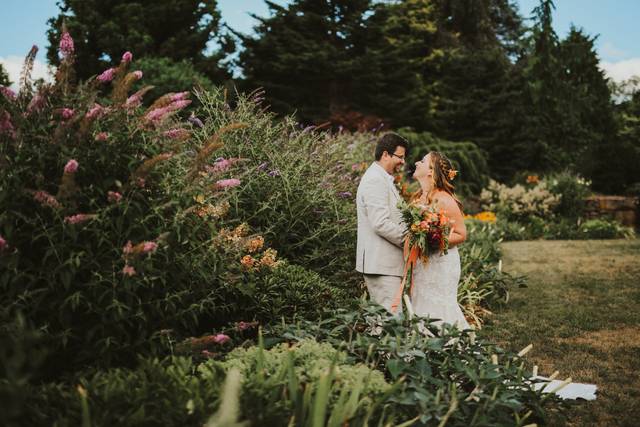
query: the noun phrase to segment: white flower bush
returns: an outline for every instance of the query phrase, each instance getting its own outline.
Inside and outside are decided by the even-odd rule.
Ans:
[[[512,187],[491,180],[488,187],[482,190],[480,197],[483,209],[489,211],[495,212],[504,218],[510,220],[516,220],[525,219],[531,216],[543,218],[552,216],[554,208],[560,203],[561,196],[552,194],[546,182],[541,181],[531,188],[518,184]]]

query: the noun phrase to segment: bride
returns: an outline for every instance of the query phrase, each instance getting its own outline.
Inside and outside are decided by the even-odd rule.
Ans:
[[[433,318],[440,319],[436,324],[447,323],[456,325],[460,329],[470,329],[457,300],[457,290],[461,272],[460,258],[457,246],[466,240],[466,231],[462,209],[462,205],[455,195],[453,181],[457,172],[453,168],[451,161],[441,153],[432,151],[416,163],[416,168],[413,177],[419,182],[421,190],[412,202],[424,206],[434,205],[437,210],[442,210],[451,221],[451,231],[449,237],[449,249],[446,255],[437,252],[429,253],[427,261],[419,260],[413,272],[413,288],[411,296],[411,304],[416,315]]]

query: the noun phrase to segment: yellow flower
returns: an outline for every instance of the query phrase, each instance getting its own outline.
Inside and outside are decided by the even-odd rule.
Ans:
[[[197,203],[202,204],[205,202],[205,198],[204,195],[198,195],[194,196],[194,199]]]
[[[497,219],[495,213],[489,211],[486,211],[478,213],[473,217],[483,222],[486,222],[495,223]]]

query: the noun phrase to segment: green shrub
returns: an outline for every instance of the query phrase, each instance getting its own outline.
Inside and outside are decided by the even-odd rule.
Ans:
[[[563,218],[576,219],[583,215],[586,204],[586,199],[591,193],[590,186],[590,182],[567,171],[546,177],[545,180],[549,185],[549,190],[554,194],[560,197],[558,205],[554,208],[554,212],[559,216]]]
[[[633,237],[635,233],[631,228],[622,226],[621,224],[614,220],[592,219],[582,223],[579,228],[579,232],[582,238],[591,239],[602,239],[625,238]]]
[[[205,90],[212,90],[214,86],[210,79],[195,69],[192,63],[185,60],[177,62],[168,58],[160,57],[144,57],[136,61],[136,66],[144,71],[144,84],[153,86],[146,96],[146,100],[154,100],[167,93],[172,92],[190,91],[195,87],[201,88]],[[135,89],[141,89],[143,86],[139,83]],[[151,101],[146,101],[145,104],[150,105]]]
[[[31,394],[21,425],[50,425],[54,424],[63,426],[80,425],[83,416],[82,403],[85,393],[89,411],[90,426],[145,426],[149,425],[176,426],[201,426],[208,415],[215,410],[225,372],[217,363],[194,364],[190,358],[178,357],[161,359],[140,359],[135,370],[118,368],[94,373],[80,378],[72,384],[54,383],[32,387]]]
[[[87,375],[79,379],[77,384],[52,383],[32,388],[26,411],[22,420],[23,425],[79,425],[83,417],[83,399],[85,394],[90,424],[96,426],[134,426],[151,425],[174,426],[201,426],[221,404],[234,404],[225,400],[221,389],[225,373],[238,368],[242,379],[241,391],[238,403],[240,419],[250,421],[252,425],[288,425],[292,417],[306,425],[305,418],[317,417],[319,413],[334,425],[341,425],[348,421],[358,424],[366,416],[371,417],[383,395],[391,389],[381,372],[371,369],[363,364],[353,364],[347,361],[347,354],[334,349],[331,345],[310,340],[304,340],[293,346],[282,344],[266,351],[263,347],[239,348],[230,353],[224,362],[208,361],[196,365],[190,358],[140,359],[137,369],[112,369]],[[377,412],[375,417],[385,417]]]
[[[300,306],[309,313],[322,295],[337,296],[320,277],[293,266],[296,262],[308,262],[319,271],[351,274],[352,249],[355,244],[351,202],[337,196],[332,188],[319,186],[328,169],[300,152],[300,145],[328,146],[319,135],[309,135],[284,124],[273,124],[271,115],[261,113],[253,100],[240,100],[236,111],[222,102],[204,105],[204,128],[197,121],[183,122],[170,117],[186,105],[185,94],[164,95],[147,111],[138,106],[138,94],[127,103],[129,88],[138,75],[127,72],[128,62],[121,63],[111,84],[92,80],[76,88],[68,84],[69,63],[64,63],[54,85],[41,87],[34,95],[30,86],[23,89],[16,100],[0,95],[0,114],[7,115],[15,132],[2,134],[0,185],[0,235],[3,241],[0,256],[0,303],[11,317],[19,310],[35,328],[44,330],[51,350],[43,369],[54,376],[88,365],[130,365],[135,355],[163,354],[159,331],[173,328],[180,335],[195,335],[257,313],[266,321],[268,314],[292,316]],[[271,276],[264,271],[258,283],[267,295],[246,295],[246,282],[251,274],[241,264],[247,248],[224,249],[223,245],[241,243],[252,236],[230,236],[233,240],[220,245],[216,243],[225,231],[251,218],[271,246],[292,257],[291,266]],[[283,172],[281,177],[262,176],[254,169],[264,150]],[[113,85],[108,98],[100,98],[97,85]],[[215,156],[236,150],[236,158],[214,161]],[[229,116],[247,120],[241,124],[218,120]],[[291,303],[273,287],[290,288],[285,296],[295,298]],[[324,209],[323,215],[303,210],[311,197],[310,209]],[[221,90],[203,97],[207,100],[221,99]],[[224,153],[218,149],[221,142],[228,143]],[[317,288],[310,286],[318,278]]]
[[[524,362],[514,354],[507,353],[492,344],[451,327],[437,328],[423,319],[415,318],[410,321],[402,316],[393,316],[377,305],[364,304],[359,311],[349,311],[340,309],[328,311],[325,318],[319,322],[302,321],[288,325],[273,325],[267,333],[272,342],[300,342],[311,337],[321,342],[328,342],[335,348],[341,348],[356,362],[367,363],[384,372],[389,381],[401,381],[401,387],[393,389],[387,400],[385,413],[396,424],[413,419],[416,425],[438,425],[445,417],[449,426],[469,426],[472,419],[481,420],[484,425],[507,426],[544,421],[544,410],[557,404],[558,398],[554,396],[543,397],[540,392],[533,391],[528,379],[531,373],[524,367]],[[497,365],[491,360],[494,353],[497,357]]]

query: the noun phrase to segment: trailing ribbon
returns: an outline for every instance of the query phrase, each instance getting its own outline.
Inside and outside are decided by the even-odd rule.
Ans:
[[[408,278],[410,283],[409,294],[411,296],[413,288],[413,270],[417,261],[421,254],[418,244],[410,245],[410,238],[407,236],[404,243],[403,254],[405,261],[403,276],[400,287],[392,303],[391,308],[392,313],[396,312],[401,301],[405,286]]]

